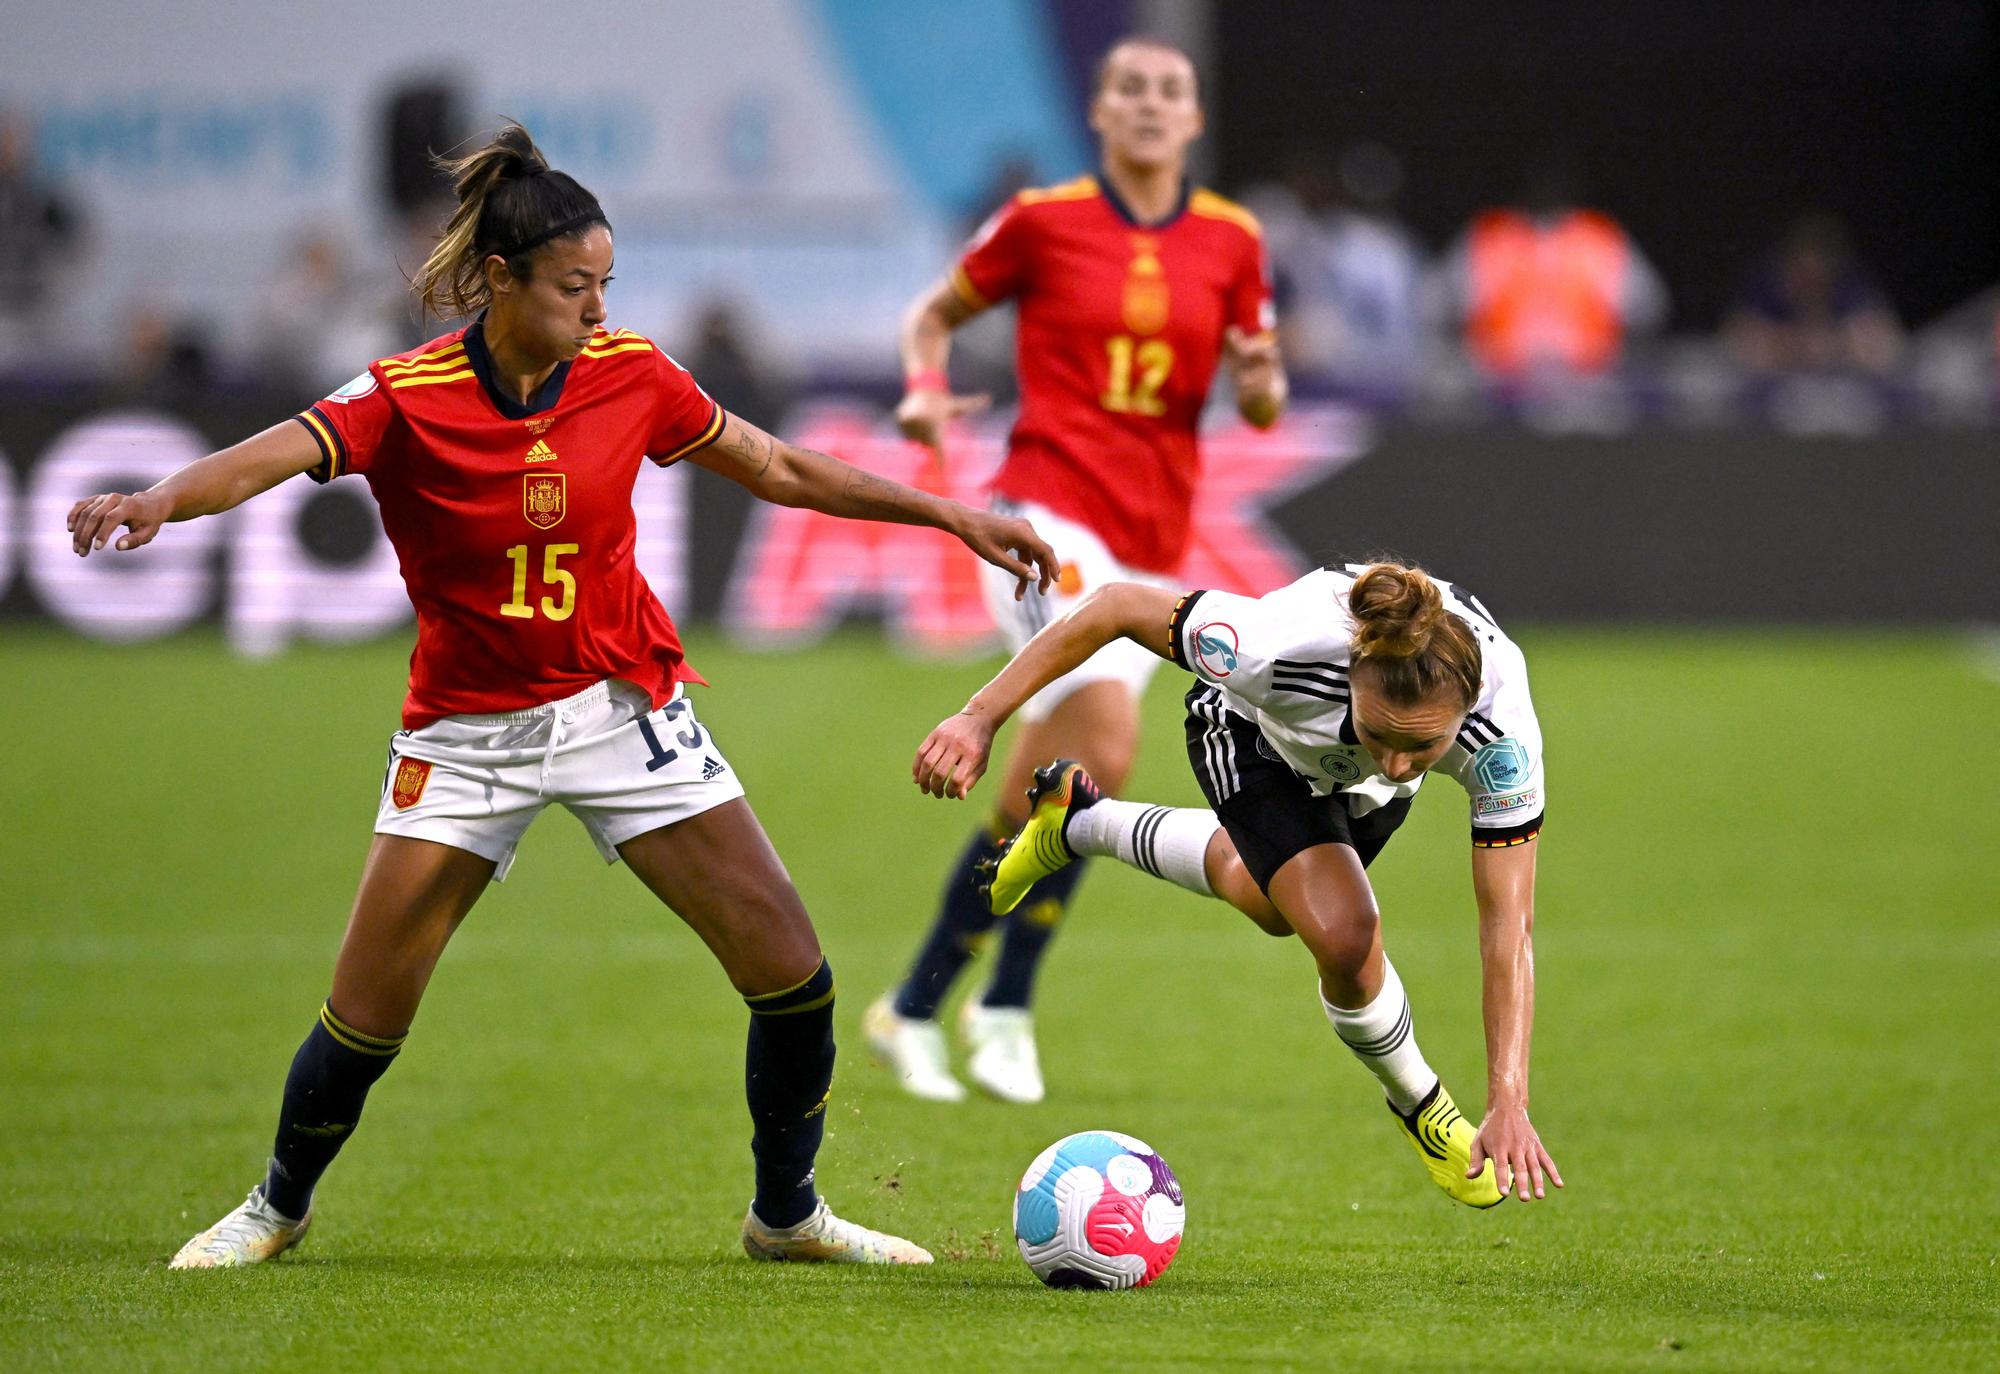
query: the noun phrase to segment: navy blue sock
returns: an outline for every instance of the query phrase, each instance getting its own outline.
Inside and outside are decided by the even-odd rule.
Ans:
[[[327,1003],[296,1054],[286,1080],[279,1125],[263,1189],[266,1201],[281,1214],[296,1219],[306,1215],[317,1183],[358,1124],[369,1089],[388,1070],[406,1037],[381,1038],[364,1034],[341,1022]]]
[[[833,1032],[834,984],[830,967],[824,960],[806,981],[784,991],[744,998],[752,1013],[746,1051],[746,1093],[753,1124],[752,1148],[757,1186],[752,1210],[768,1227],[789,1227],[807,1219],[817,1206],[813,1165],[823,1137],[835,1057]]]
[[[981,825],[945,881],[936,921],[895,999],[895,1010],[905,1018],[932,1019],[955,979],[997,921],[978,888],[977,865],[998,857],[1001,841],[988,826]]]
[[[1080,859],[1040,880],[1008,916],[992,980],[982,998],[984,1006],[1026,1008],[1031,1000],[1034,981],[1042,959],[1087,864]]]

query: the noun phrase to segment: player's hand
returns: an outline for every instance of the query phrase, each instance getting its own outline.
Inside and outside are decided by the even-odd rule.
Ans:
[[[122,525],[130,531],[116,540],[115,547],[120,550],[136,549],[151,541],[171,512],[166,499],[152,492],[142,492],[128,495],[114,492],[101,494],[78,501],[68,514],[67,529],[72,535],[72,549],[80,558],[105,546]]]
[[[907,392],[897,407],[895,418],[900,431],[905,438],[922,444],[931,451],[934,461],[941,466],[944,460],[943,439],[948,424],[953,420],[985,410],[991,405],[989,394],[955,395],[943,390],[920,388]]]
[[[1502,1106],[1490,1109],[1480,1127],[1471,1148],[1468,1178],[1476,1178],[1490,1157],[1496,1169],[1496,1184],[1503,1196],[1512,1190],[1523,1203],[1532,1199],[1543,1199],[1545,1178],[1557,1188],[1565,1186],[1556,1165],[1540,1141],[1524,1107]]]
[[[1243,412],[1255,422],[1269,424],[1282,406],[1287,388],[1276,334],[1267,331],[1252,335],[1231,324],[1224,333],[1224,358]]]
[[[959,536],[966,545],[983,559],[1014,574],[1018,580],[1014,599],[1023,600],[1031,582],[1045,595],[1060,571],[1060,562],[1054,551],[1025,519],[967,508],[967,512]]]
[[[940,798],[963,799],[986,771],[995,730],[992,724],[969,707],[935,727],[918,751],[913,766],[913,780],[925,793]]]

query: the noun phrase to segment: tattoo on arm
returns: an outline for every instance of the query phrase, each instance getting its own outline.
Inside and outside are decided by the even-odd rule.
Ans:
[[[747,426],[740,428],[732,451],[739,455],[750,469],[752,478],[760,478],[767,472],[775,458],[776,446],[773,438]]]
[[[850,466],[842,493],[843,497],[851,503],[855,513],[875,518],[912,519],[917,516],[917,503],[911,499],[916,493],[903,486]],[[822,453],[814,457],[828,458]]]

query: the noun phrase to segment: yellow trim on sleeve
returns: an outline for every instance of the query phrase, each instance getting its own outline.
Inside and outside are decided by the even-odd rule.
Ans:
[[[1538,838],[1540,832],[1539,828],[1528,834],[1488,840],[1474,839],[1471,844],[1477,848],[1489,848],[1512,847],[1527,843]]]
[[[635,352],[649,353],[655,351],[650,341],[640,340],[614,343],[603,346],[595,345],[587,346],[582,352],[583,356],[596,358]]]
[[[321,445],[329,481],[340,475],[341,468],[340,461],[341,445],[338,439],[318,416],[308,410],[299,414],[298,418],[304,421]]]
[[[1098,194],[1098,186],[1094,176],[1086,174],[1070,181],[1043,188],[1027,188],[1017,194],[1016,203],[1022,206],[1085,199]]]
[[[474,378],[475,374],[470,368],[441,375],[414,375],[391,381],[388,386],[392,389],[454,382]]]
[[[701,434],[680,448],[667,455],[653,455],[653,461],[660,466],[666,466],[712,443],[720,436],[726,422],[726,414],[720,405],[712,401],[713,414]]]
[[[468,358],[462,353],[425,363],[396,366],[384,365],[383,372],[385,378],[393,380],[420,375],[463,368],[468,365]]]
[[[1190,213],[1206,218],[1223,220],[1238,225],[1253,237],[1262,238],[1261,225],[1255,215],[1241,205],[1206,189],[1196,189],[1191,196],[1188,208]]]
[[[463,353],[464,345],[462,340],[424,354],[409,358],[390,358],[378,360],[379,365],[386,371],[400,371],[413,369],[443,361]]]
[[[949,283],[961,299],[963,303],[977,311],[982,311],[991,307],[992,301],[977,289],[961,265],[954,265],[948,276]]]

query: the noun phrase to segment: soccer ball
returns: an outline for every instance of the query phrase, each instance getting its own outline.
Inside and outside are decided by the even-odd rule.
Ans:
[[[1122,1289],[1150,1284],[1169,1266],[1179,1248],[1186,1218],[1181,1188],[1167,1163],[1143,1141],[1114,1131],[1086,1131],[1064,1137],[1038,1155],[1021,1179],[1014,1205],[1014,1227],[1023,1260],[1044,1283],[1055,1288]]]

